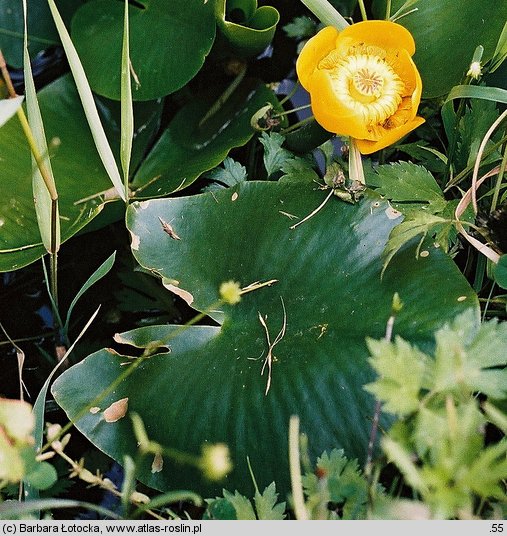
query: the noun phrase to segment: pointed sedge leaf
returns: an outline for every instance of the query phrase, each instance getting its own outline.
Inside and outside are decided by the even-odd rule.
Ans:
[[[110,147],[96,107],[91,89],[79,57],[72,41],[59,12],[54,0],[48,0],[49,6],[70,66],[89,126],[99,155],[108,175],[122,200],[126,201],[126,197],[121,177],[113,154]]]
[[[455,264],[441,249],[433,249],[429,255],[416,258],[413,243],[402,248],[381,280],[382,252],[395,221],[389,218],[390,204],[371,190],[354,206],[332,197],[319,213],[292,231],[294,216],[303,218],[318,206],[326,195],[312,184],[283,181],[248,181],[206,194],[134,202],[126,211],[133,255],[145,270],[174,281],[193,297],[192,307],[222,321],[221,326],[148,326],[115,338],[119,341],[131,340],[150,348],[150,356],[141,363],[103,348],[60,375],[51,391],[66,412],[80,430],[97,446],[122,464],[124,455],[136,456],[138,446],[128,418],[104,425],[99,414],[81,413],[83,408],[126,370],[125,362],[138,364],[112,394],[103,399],[102,408],[119,399],[129,396],[129,410],[140,414],[150,440],[200,457],[203,443],[226,443],[235,467],[223,482],[209,482],[198,468],[179,464],[165,456],[162,470],[153,474],[150,459],[138,469],[141,481],[159,490],[182,489],[191,480],[194,491],[213,497],[224,488],[250,494],[253,484],[246,461],[248,457],[260,484],[275,482],[282,499],[290,489],[288,454],[288,428],[291,415],[297,415],[309,440],[309,455],[313,457],[333,448],[343,448],[348,457],[365,460],[375,400],[363,387],[375,375],[368,362],[367,337],[382,338],[396,291],[405,305],[396,319],[396,333],[423,350],[434,342],[433,333],[445,321],[470,308],[477,312],[477,298]],[[244,287],[261,280],[277,282],[243,295],[238,305],[216,307],[221,283],[232,280]],[[260,314],[273,342],[286,324],[285,331],[272,351],[270,388],[267,394],[268,366],[262,371],[268,352],[267,335]],[[175,240],[165,232],[161,220],[170,224],[181,240]],[[392,417],[382,414],[381,427],[388,428]],[[125,353],[135,353],[124,345]]]
[[[44,127],[33,78],[28,47],[27,20],[28,15],[26,0],[23,0],[24,24],[24,66],[25,94],[29,125],[32,133],[36,149],[42,160],[40,164],[44,167],[47,184],[43,177],[38,164],[32,153],[32,183],[35,207],[39,229],[44,246],[49,253],[56,254],[59,249],[61,240],[59,211],[57,201],[53,202],[52,198],[57,197],[56,185],[54,179]]]
[[[107,275],[113,266],[115,260],[116,250],[102,263],[88,279],[83,285],[72,301],[69,307],[65,323],[65,331],[67,331],[69,324],[71,315],[74,308],[77,302],[84,293],[93,285],[101,279],[106,275]]]
[[[507,90],[496,87],[462,85],[458,85],[453,87],[446,99],[443,105],[455,99],[472,98],[482,99],[505,104],[507,103]]]
[[[130,67],[129,32],[128,0],[125,0],[124,29],[122,47],[121,80],[121,131],[120,156],[124,177],[125,194],[128,198],[129,178],[129,170],[131,157],[134,128],[134,122]]]
[[[24,96],[18,96],[14,98],[0,100],[0,127],[2,126],[13,117],[21,106],[24,99]]]
[[[507,58],[507,21],[506,21],[499,39],[492,59],[492,63],[490,67],[490,72],[494,72]]]

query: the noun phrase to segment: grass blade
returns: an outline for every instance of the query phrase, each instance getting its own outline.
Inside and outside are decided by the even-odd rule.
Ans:
[[[54,0],[47,0],[58,32],[68,60],[84,110],[97,150],[108,175],[122,200],[127,201],[122,181],[114,156],[110,147],[95,104],[90,86],[78,55],[63,21],[58,10]]]
[[[35,448],[39,451],[43,445],[43,439],[45,420],[45,412],[47,392],[54,376],[58,370],[62,365],[73,350],[76,345],[85,333],[97,315],[101,306],[99,305],[82,330],[76,339],[61,359],[53,369],[47,378],[41,389],[33,406],[33,412],[35,417],[34,438]],[[25,484],[25,500],[34,500],[39,498],[39,491],[28,484]]]
[[[129,171],[134,130],[134,121],[131,84],[129,41],[129,27],[128,0],[125,0],[124,28],[122,48],[121,81],[121,131],[120,156],[124,178],[125,195],[128,197],[129,187]]]
[[[470,98],[475,98],[492,101],[505,104],[507,103],[507,90],[496,87],[479,86],[463,85],[459,85],[453,87],[448,96],[444,104],[444,105],[453,99]]]
[[[33,136],[33,141],[40,158],[39,163],[32,153],[32,182],[36,214],[42,241],[46,249],[50,254],[55,255],[59,249],[61,240],[60,233],[60,225],[56,186],[52,170],[43,122],[37,98],[28,49],[27,16],[27,1],[23,0],[24,26],[24,67],[25,95],[29,126]]]
[[[107,258],[95,271],[88,279],[81,288],[72,301],[69,307],[64,327],[64,331],[66,335],[67,335],[71,314],[75,305],[81,296],[94,284],[107,274],[111,269],[113,265],[115,260],[115,256],[116,252],[112,252],[114,253]]]

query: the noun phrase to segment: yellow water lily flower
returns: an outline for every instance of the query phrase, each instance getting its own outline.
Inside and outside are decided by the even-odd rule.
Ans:
[[[326,27],[306,43],[297,60],[296,69],[301,84],[310,93],[312,111],[318,123],[327,130],[342,136],[349,136],[355,139],[357,147],[362,154],[370,154],[392,144],[423,123],[425,119],[417,116],[422,90],[422,81],[412,58],[415,51],[415,44],[412,35],[403,26],[389,21],[371,20],[354,24],[339,32],[335,27]]]

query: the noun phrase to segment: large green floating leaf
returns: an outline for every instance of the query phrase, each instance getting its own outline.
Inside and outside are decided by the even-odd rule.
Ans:
[[[178,112],[138,170],[132,182],[132,187],[139,190],[135,195],[142,198],[166,195],[182,189],[193,183],[202,173],[215,167],[221,163],[232,148],[245,145],[255,133],[250,123],[252,115],[269,101],[278,109],[278,101],[274,93],[263,84],[247,78],[219,107],[220,95],[215,94],[197,98]],[[215,113],[209,116],[209,110],[215,106]]]
[[[22,2],[3,0],[0,11],[0,48],[8,64],[15,68],[23,67],[23,15]],[[28,0],[28,36],[30,47],[30,53],[32,57],[42,50],[58,44],[60,41],[46,0]],[[61,0],[57,2],[66,23],[78,7],[83,4],[84,0]]]
[[[364,461],[375,400],[361,387],[373,379],[364,337],[383,337],[394,293],[398,292],[405,305],[396,321],[395,332],[422,347],[433,340],[432,332],[459,313],[471,307],[479,320],[476,296],[451,259],[433,246],[427,257],[416,259],[413,247],[402,250],[380,280],[381,255],[391,229],[400,220],[393,220],[388,202],[369,192],[357,206],[332,199],[319,214],[292,231],[290,214],[304,217],[321,202],[325,194],[306,185],[295,185],[285,182],[246,182],[222,191],[187,197],[136,202],[128,208],[127,225],[131,233],[133,253],[142,266],[161,275],[191,294],[194,309],[202,311],[213,308],[209,315],[222,322],[220,327],[151,326],[116,337],[117,341],[140,346],[171,348],[147,359],[99,404],[102,410],[116,400],[128,397],[129,410],[140,414],[151,438],[165,445],[198,454],[204,442],[227,442],[236,466],[228,481],[215,486],[205,482],[197,471],[164,460],[163,472],[152,473],[149,459],[139,475],[146,484],[160,489],[184,487],[193,482],[193,488],[216,494],[223,487],[248,492],[252,488],[245,457],[249,457],[259,486],[275,481],[283,495],[289,490],[288,455],[288,423],[291,415],[298,414],[314,457],[331,448],[343,448],[347,455]],[[61,375],[53,386],[53,395],[72,420],[124,371],[126,358],[106,349],[93,354]],[[136,441],[128,418],[106,424],[100,414],[87,413],[75,424],[99,448],[121,462],[123,455],[136,453]],[[239,305],[216,308],[220,283],[229,280],[239,281],[242,286],[274,279],[279,282],[244,295]],[[265,395],[269,374],[260,375],[268,348],[266,333],[259,318],[261,313],[273,342],[283,325],[286,310],[286,333],[273,349],[271,387]],[[163,223],[170,224],[181,240],[173,239],[164,231]]]
[[[253,56],[263,51],[269,44],[273,38],[278,23],[280,19],[280,15],[277,9],[271,6],[265,6],[257,7],[257,0],[216,0],[215,9],[218,26],[227,44],[237,53],[246,57]]]
[[[167,95],[181,88],[199,71],[214,42],[216,28],[212,1],[192,0],[142,0],[129,8],[130,34],[130,59],[139,83],[132,86],[133,100],[150,100]],[[114,99],[120,99],[120,83],[124,9],[123,2],[110,0],[94,0],[87,3],[78,10],[72,21],[71,34],[93,90],[99,94]]]
[[[111,185],[96,151],[74,84],[69,76],[64,76],[37,93],[47,137],[52,166],[58,190],[62,241],[67,240],[93,219],[103,209],[103,197],[93,195],[110,189]],[[0,231],[0,272],[20,268],[40,258],[45,252],[40,236],[34,206],[32,187],[32,166],[29,148],[17,117],[13,117],[0,130]],[[137,127],[141,130],[153,130],[153,117],[160,108],[158,104],[150,104],[150,110],[141,110]],[[119,148],[119,134],[115,121],[115,114],[105,106],[101,106],[112,141]],[[140,145],[146,145],[149,141],[142,132],[134,152],[139,156]],[[78,202],[91,197],[88,201]]]
[[[507,2],[486,0],[419,0],[411,6],[418,9],[397,21],[411,32],[416,42],[416,51],[414,59],[423,80],[423,97],[431,98],[447,94],[453,86],[459,84],[469,67],[476,47],[481,44],[484,48],[483,63],[491,58],[507,18]],[[374,12],[377,18],[385,18],[386,0],[374,0]],[[393,0],[391,8],[392,15],[404,4],[406,0]]]

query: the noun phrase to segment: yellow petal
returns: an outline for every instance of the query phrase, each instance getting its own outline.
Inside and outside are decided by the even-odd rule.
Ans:
[[[309,90],[309,80],[321,59],[323,58],[336,47],[338,32],[336,28],[329,26],[318,32],[315,36],[308,40],[299,55],[296,64],[296,70],[300,82],[305,89]]]
[[[316,70],[310,78],[311,107],[316,120],[322,127],[330,132],[345,136],[351,136],[355,138],[366,138],[369,134],[365,123],[362,116],[356,109],[347,107],[343,101],[338,99],[335,91],[333,87],[331,78],[328,71],[320,70]]]
[[[417,116],[412,120],[399,127],[391,129],[384,129],[384,135],[377,141],[371,141],[364,139],[356,139],[356,144],[359,151],[363,154],[370,154],[378,151],[396,142],[413,130],[425,122],[424,118]]]
[[[416,66],[407,51],[402,49],[388,55],[387,60],[388,62],[399,77],[405,84],[405,88],[402,94],[402,97],[410,96],[414,94],[418,95],[417,108],[422,90],[422,82]]]
[[[391,21],[375,20],[370,20],[353,24],[349,26],[340,33],[337,43],[339,47],[342,40],[349,42],[352,40],[356,43],[377,46],[385,50],[394,49],[405,49],[411,57],[415,52],[415,43],[411,34],[407,29],[400,25]]]

